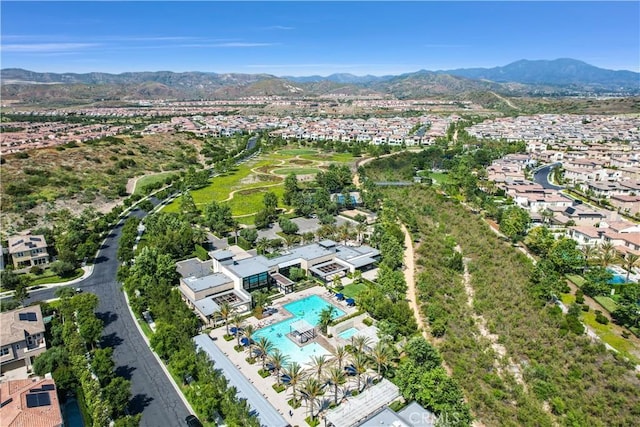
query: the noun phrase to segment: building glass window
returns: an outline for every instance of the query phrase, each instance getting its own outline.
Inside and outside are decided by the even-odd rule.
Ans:
[[[1,349],[0,350],[0,356],[4,356],[9,354],[9,347],[5,347]]]
[[[250,290],[264,287],[269,284],[269,277],[268,272],[264,272],[257,274],[243,278],[243,288],[246,290]]]

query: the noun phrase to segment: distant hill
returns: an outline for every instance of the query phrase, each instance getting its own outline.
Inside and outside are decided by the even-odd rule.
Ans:
[[[590,93],[640,94],[640,74],[635,72],[606,70],[572,59],[559,59],[550,61],[542,60],[538,61],[520,60],[502,67],[430,71],[425,70],[394,76],[360,76],[344,73],[327,76],[279,77],[267,74],[254,74],[195,72],[174,73],[169,71],[147,72],[130,72],[118,74],[100,73],[42,73],[19,69],[0,69],[1,95],[4,99],[17,99],[32,103],[42,102],[61,103],[87,102],[93,100],[170,99],[218,99],[268,95],[297,96],[357,95],[370,94],[391,95],[399,98],[458,97],[485,92],[509,96],[538,95],[572,95]]]
[[[621,91],[638,91],[640,87],[640,73],[628,71],[617,71],[599,68],[581,61],[572,59],[557,59],[555,60],[520,60],[502,67],[461,69],[438,71],[438,73],[459,76],[474,79],[488,80],[501,83],[512,82],[534,85],[573,86],[592,88],[600,87],[604,90]]]

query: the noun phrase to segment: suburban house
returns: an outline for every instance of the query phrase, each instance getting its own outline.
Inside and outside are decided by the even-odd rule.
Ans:
[[[35,357],[46,351],[45,330],[41,309],[39,305],[35,305],[18,309],[0,313],[0,360],[0,371],[3,373],[10,370],[25,367],[30,371]]]
[[[327,282],[333,280],[334,276],[344,276],[347,272],[364,271],[374,268],[380,256],[379,251],[366,245],[356,246],[341,245],[331,240],[324,240],[316,243],[290,248],[273,257],[260,255],[254,256],[234,245],[228,249],[210,252],[211,259],[204,262],[194,258],[177,263],[177,271],[182,275],[179,288],[185,301],[208,323],[211,319],[212,315],[217,312],[224,301],[240,312],[250,311],[251,307],[251,297],[249,293],[262,288],[274,286],[284,293],[288,293],[294,291],[294,282],[288,277],[292,268],[299,268],[307,274]]]
[[[618,195],[614,195],[609,200],[612,205],[618,208],[620,212],[629,215],[636,215],[640,213],[640,195],[628,196]]]
[[[24,427],[28,426],[39,427],[62,427],[64,423],[54,380],[49,378],[30,378],[21,380],[12,380],[0,383],[0,427]]]
[[[26,236],[13,236],[8,238],[8,249],[13,261],[14,268],[19,269],[27,268],[35,266],[45,265],[49,263],[49,255],[47,251],[47,244],[43,235],[28,235]]]

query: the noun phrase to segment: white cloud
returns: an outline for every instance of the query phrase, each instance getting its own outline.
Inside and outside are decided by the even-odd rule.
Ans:
[[[296,28],[294,27],[279,25],[275,25],[271,26],[265,27],[265,29],[270,30],[293,30]]]
[[[247,42],[225,42],[223,43],[213,43],[191,44],[186,44],[180,45],[180,47],[197,48],[240,48],[263,47],[274,46],[278,44],[278,43]]]
[[[4,52],[27,53],[52,52],[58,52],[73,51],[95,47],[101,45],[94,43],[35,43],[31,44],[7,44],[0,46],[0,50]]]

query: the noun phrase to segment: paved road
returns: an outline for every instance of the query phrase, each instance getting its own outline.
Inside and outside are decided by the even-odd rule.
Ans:
[[[96,294],[100,301],[97,314],[105,323],[102,345],[114,347],[114,358],[117,374],[131,380],[132,401],[130,403],[130,410],[132,414],[142,413],[141,426],[157,427],[162,426],[172,427],[185,425],[185,417],[190,413],[141,336],[127,307],[124,295],[115,279],[119,263],[116,258],[117,247],[122,228],[122,224],[115,227],[106,239],[97,257],[93,274],[83,282],[73,286]],[[54,298],[55,288],[32,292],[29,302]],[[136,209],[131,214],[142,218],[145,213]]]
[[[565,187],[558,186],[550,183],[548,179],[550,173],[553,168],[560,165],[560,163],[556,163],[554,164],[548,165],[541,168],[534,174],[534,181],[541,185],[543,188],[548,189],[560,190]]]

